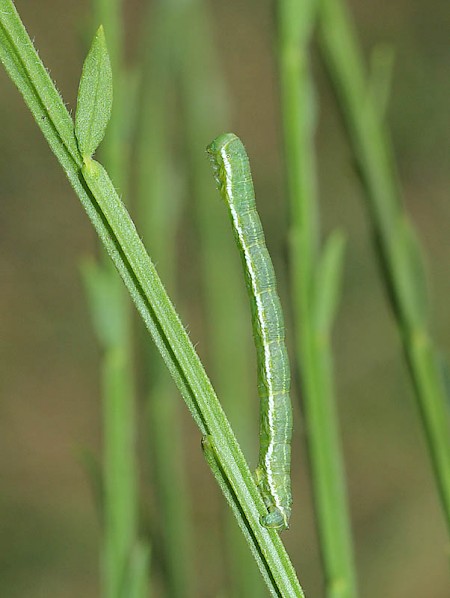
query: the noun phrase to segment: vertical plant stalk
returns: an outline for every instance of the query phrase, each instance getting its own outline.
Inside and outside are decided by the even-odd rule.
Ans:
[[[320,27],[322,51],[332,79],[367,195],[370,219],[377,239],[377,245],[384,268],[385,283],[392,301],[402,339],[404,352],[413,383],[446,521],[450,532],[450,426],[447,395],[436,351],[429,330],[426,286],[420,246],[401,202],[401,196],[388,134],[377,107],[369,93],[359,48],[345,6],[338,0],[320,0]]]
[[[150,598],[149,583],[148,579],[149,573],[150,552],[149,543],[147,542],[138,542],[135,546],[130,559],[130,564],[129,568],[130,572],[129,579],[129,583],[125,592],[125,596],[128,598]]]
[[[315,109],[309,61],[309,46],[316,15],[316,0],[278,0],[278,49],[285,155],[291,221],[290,248],[292,296],[296,321],[296,344],[303,384],[303,400],[306,423],[308,448],[321,551],[325,571],[327,596],[335,598],[355,598],[357,594],[350,526],[345,485],[345,479],[333,385],[332,356],[330,337],[340,279],[343,243],[339,234],[335,232],[329,238],[323,250],[319,249],[318,216],[314,141]]]
[[[139,106],[136,164],[137,168],[137,207],[145,241],[154,256],[166,285],[174,291],[177,275],[175,250],[180,208],[176,174],[173,169],[170,155],[171,109],[170,96],[174,86],[174,48],[181,23],[175,2],[161,0],[149,8],[143,29],[141,54],[143,58]],[[146,385],[149,437],[153,477],[158,515],[155,519],[158,535],[162,538],[161,551],[164,562],[166,593],[174,598],[189,598],[194,596],[194,548],[192,535],[191,516],[180,425],[178,417],[180,404],[169,375],[154,346],[145,341],[142,347],[147,374]]]
[[[102,350],[101,366],[102,384],[103,441],[104,515],[102,562],[103,594],[105,598],[118,598],[123,595],[124,588],[133,583],[132,556],[137,540],[137,517],[138,503],[137,480],[137,457],[135,447],[136,426],[135,417],[135,390],[134,386],[130,307],[129,299],[106,252],[102,252],[100,262],[84,269],[86,286],[90,297],[95,296],[95,300],[90,302],[92,317],[98,320],[95,325]],[[108,129],[100,153],[114,180],[123,189],[128,176],[128,162],[124,149],[123,128],[123,115],[121,97],[124,85],[121,0],[94,0],[93,4],[95,19],[94,26],[104,23],[112,72],[115,97]],[[102,312],[108,312],[107,322]]]
[[[194,200],[201,250],[202,277],[204,289],[211,371],[225,410],[246,456],[256,459],[257,403],[250,400],[253,388],[256,384],[256,364],[250,358],[253,354],[252,345],[242,339],[247,326],[250,332],[248,307],[241,267],[236,254],[227,217],[219,203],[204,148],[220,132],[228,129],[229,118],[225,85],[212,33],[214,24],[205,0],[177,0],[183,18],[177,45],[186,138],[186,146],[193,149],[188,152],[191,187]],[[226,513],[225,530],[227,544],[225,548],[229,565],[230,594],[237,596],[251,596],[255,598],[266,594],[264,585],[231,514]],[[230,311],[230,297],[234,305]]]
[[[277,532],[260,526],[260,518],[265,512],[265,507],[248,466],[212,386],[184,327],[160,280],[129,215],[104,168],[92,159],[83,160],[79,152],[74,132],[73,122],[63,101],[38,55],[11,0],[0,0],[0,59],[12,81],[16,84],[39,127],[65,172],[83,207],[121,276],[202,435],[207,436],[220,472],[213,468],[213,472],[231,505],[272,595],[285,598],[304,596],[298,578]]]
[[[130,558],[136,542],[136,513],[137,507],[136,484],[136,465],[134,457],[134,412],[132,402],[133,381],[130,368],[129,353],[124,346],[118,343],[113,346],[108,346],[104,351],[102,370],[102,378],[104,442],[104,516],[103,590],[105,598],[116,598],[122,595],[128,581]]]

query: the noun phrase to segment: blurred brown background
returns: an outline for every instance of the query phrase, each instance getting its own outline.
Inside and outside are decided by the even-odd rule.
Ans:
[[[0,69],[0,351],[0,596],[7,598],[98,597],[99,525],[79,455],[86,446],[99,453],[101,442],[97,348],[79,275],[79,258],[95,251],[95,237],[76,197],[14,86]],[[318,141],[322,214],[325,229],[339,224],[348,234],[344,294],[335,333],[336,365],[340,420],[344,446],[361,594],[366,598],[449,597],[448,543],[412,390],[405,370],[398,335],[385,300],[366,223],[362,192],[352,170],[351,158],[327,82],[318,65],[320,128]],[[442,0],[377,3],[353,0],[352,8],[362,43],[367,52],[378,42],[387,42],[395,47],[395,67],[389,117],[406,202],[426,251],[433,305],[436,338],[445,354],[450,344],[450,251],[449,247],[450,209],[448,201],[450,140],[450,5]],[[284,217],[279,208],[283,192],[280,125],[275,64],[273,5],[267,0],[229,0],[225,3],[211,2],[216,19],[216,35],[231,100],[234,130],[245,140],[251,158],[261,214],[280,278],[285,275]],[[89,17],[89,2],[16,1],[17,8],[70,109],[74,109],[79,75],[85,51],[82,32]],[[295,505],[293,529],[284,536],[307,595],[316,598],[323,594],[308,482],[301,417],[296,403],[296,437],[294,441]],[[206,575],[203,564],[213,551],[203,532],[213,525],[223,502],[201,458],[198,434],[184,408],[188,464],[195,507],[199,574]],[[202,338],[201,314],[194,295],[183,299],[183,316],[194,320],[188,324],[193,342],[200,338],[199,353],[207,355],[207,339]],[[220,562],[209,561],[205,597],[217,594],[223,574]],[[143,4],[135,0],[126,3],[129,40],[133,40]],[[129,53],[132,58],[136,49],[129,43]]]

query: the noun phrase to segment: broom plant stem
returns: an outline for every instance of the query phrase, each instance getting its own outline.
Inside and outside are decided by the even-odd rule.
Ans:
[[[332,311],[339,279],[342,255],[342,241],[336,234],[329,239],[324,257],[320,256],[314,139],[315,121],[315,109],[309,61],[309,47],[317,9],[315,0],[278,0],[278,49],[287,182],[291,216],[290,249],[292,292],[296,321],[296,345],[303,385],[303,400],[306,423],[308,447],[321,552],[325,572],[327,597],[332,598],[357,598],[356,581],[343,463],[333,385],[332,351],[330,345],[330,331],[332,316],[327,315],[328,324],[323,327],[318,317],[320,296],[328,293]],[[334,267],[328,275],[328,281],[335,277],[331,284],[319,278],[320,260],[327,260],[329,255]]]
[[[404,352],[413,383],[447,525],[450,533],[450,426],[447,395],[436,349],[433,344],[429,330],[426,291],[420,248],[401,202],[401,196],[388,135],[380,115],[369,92],[360,52],[345,5],[338,0],[320,0],[320,29],[323,54],[333,82],[368,199],[369,214],[376,236],[383,266],[383,272],[402,338]]]

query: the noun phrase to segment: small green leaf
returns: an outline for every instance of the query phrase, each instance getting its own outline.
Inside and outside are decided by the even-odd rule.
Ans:
[[[75,132],[81,154],[85,158],[93,155],[104,136],[111,114],[113,94],[112,73],[109,55],[107,49],[103,27],[101,25],[95,36],[91,47],[83,66],[78,95],[75,122]]]
[[[328,334],[333,322],[340,293],[340,289],[345,242],[345,238],[341,231],[337,230],[332,233],[328,238],[319,260],[318,269],[315,279],[314,294],[314,306],[316,330],[321,333]]]

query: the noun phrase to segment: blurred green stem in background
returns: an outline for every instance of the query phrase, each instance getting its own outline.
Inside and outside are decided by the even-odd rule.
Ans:
[[[345,478],[333,384],[332,352],[330,338],[339,291],[343,256],[343,238],[337,231],[331,234],[322,251],[319,241],[318,208],[314,139],[315,123],[315,110],[309,46],[316,17],[317,4],[315,0],[278,0],[278,52],[288,194],[290,201],[290,253],[292,294],[296,327],[296,345],[302,382],[305,422],[321,553],[325,571],[327,597],[332,598],[356,598],[357,594],[353,552],[345,483]]]
[[[345,5],[338,0],[320,0],[320,28],[322,49],[337,95],[363,183],[367,193],[369,213],[381,258],[386,284],[400,329],[405,355],[413,382],[447,524],[450,532],[450,427],[447,395],[437,352],[433,344],[429,330],[425,275],[423,269],[421,249],[401,202],[401,196],[389,139],[379,108],[370,95],[359,48]]]
[[[251,389],[256,387],[256,361],[251,359],[252,349],[244,334],[250,318],[243,278],[228,219],[217,199],[205,150],[208,143],[220,132],[227,130],[229,122],[226,91],[213,38],[213,24],[207,3],[203,0],[176,0],[184,9],[183,25],[177,46],[186,137],[186,152],[193,200],[195,204],[197,224],[200,240],[200,252],[207,319],[207,333],[212,374],[224,408],[247,458],[256,454],[258,410],[256,401],[251,403]],[[225,522],[227,541],[226,551],[230,567],[229,586],[231,595],[259,597],[266,592],[258,571],[230,512]]]
[[[35,120],[56,156],[129,291],[132,298],[204,438],[208,438],[208,461],[216,463],[212,470],[234,512],[272,595],[280,597],[304,597],[303,591],[278,533],[260,526],[260,518],[266,509],[244,457],[210,382],[186,331],[181,322],[141,241],[134,225],[105,169],[95,160],[89,159],[83,162],[75,138],[73,120],[34,47],[11,0],[0,0],[0,59],[10,77],[19,89]]]
[[[119,598],[132,581],[132,553],[136,550],[138,530],[137,526],[138,506],[135,402],[130,301],[107,254],[102,251],[102,260],[96,265],[92,264],[84,269],[91,310],[102,352],[103,455],[104,499],[103,553],[102,558],[103,595],[107,598]],[[101,150],[101,155],[115,183],[123,193],[129,174],[129,162],[126,150],[122,96],[125,85],[125,74],[123,57],[122,0],[93,0],[93,24],[95,28],[103,22],[107,38],[113,76],[114,102],[108,129]]]
[[[173,111],[172,99],[174,84],[174,50],[182,23],[176,1],[159,0],[156,4],[148,5],[141,38],[142,65],[140,87],[136,161],[137,209],[144,240],[158,264],[159,273],[172,293],[175,289],[177,276],[176,236],[180,213],[179,184],[170,157],[170,136]],[[161,538],[161,552],[167,596],[190,598],[195,595],[193,582],[195,549],[192,536],[191,511],[186,478],[186,471],[179,417],[181,404],[169,375],[155,348],[146,335],[141,342],[145,371],[144,381],[147,400],[150,459],[153,485],[156,497],[156,508],[153,513],[151,526],[156,529],[155,538]]]

